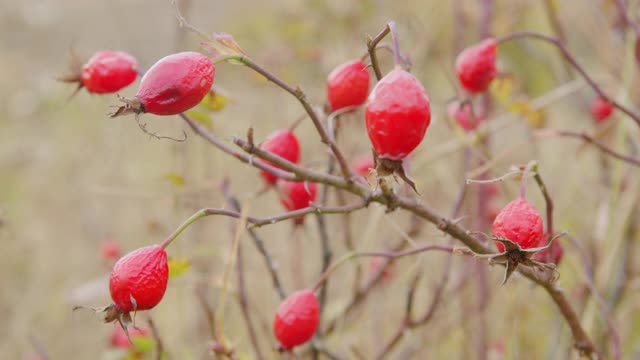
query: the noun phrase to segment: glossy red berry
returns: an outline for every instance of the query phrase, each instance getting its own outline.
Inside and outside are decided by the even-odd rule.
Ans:
[[[327,97],[331,111],[335,111],[350,106],[357,106],[361,105],[366,101],[369,89],[370,75],[366,65],[361,60],[355,60],[343,64],[334,69],[329,75],[327,79]]]
[[[122,327],[116,323],[110,336],[110,343],[111,347],[118,348],[131,348],[132,345],[130,341]],[[144,329],[140,328],[136,329],[137,328],[130,327],[128,329],[129,335],[133,341],[136,338],[147,337],[148,335]]]
[[[116,262],[111,273],[110,282],[110,294],[117,310],[122,313],[127,313],[136,310],[147,310],[156,306],[161,300],[166,290],[168,279],[168,273],[167,252],[159,245],[153,245],[138,249],[126,255]]]
[[[278,180],[277,185],[281,204],[289,211],[299,210],[307,207],[315,201],[317,193],[317,187],[316,183],[310,182],[294,182],[283,180]],[[304,222],[304,217],[294,218],[295,223],[300,224]]]
[[[541,262],[548,263],[552,263],[558,266],[564,255],[564,250],[562,246],[559,241],[555,240],[549,248],[538,252],[534,255],[534,259]],[[547,234],[545,233],[542,237],[538,247],[544,247],[547,243]]]
[[[543,235],[543,222],[540,214],[534,206],[525,199],[518,198],[505,206],[498,214],[493,223],[492,228],[493,236],[500,238],[505,238],[520,245],[521,249],[525,249],[537,247]],[[504,246],[496,240],[496,244],[500,252],[504,252]]]
[[[101,253],[104,260],[110,261],[114,261],[120,258],[121,254],[121,248],[118,242],[112,239],[108,239],[102,243],[101,248]]]
[[[396,68],[383,77],[375,86],[368,97],[365,114],[367,131],[373,147],[379,158],[394,160],[402,160],[420,144],[430,123],[430,105],[428,96],[425,89],[415,77],[402,69]]]
[[[290,349],[306,342],[312,338],[319,324],[319,305],[313,290],[302,290],[292,294],[281,303],[277,310],[273,326],[273,331],[276,338],[284,349]]]
[[[105,51],[100,51],[93,55],[83,67],[80,80],[82,84],[89,92],[98,94],[113,93],[118,91],[134,82],[137,76],[138,66],[137,60],[129,54],[123,52]]]
[[[447,108],[447,112],[450,117],[455,120],[457,124],[461,127],[467,132],[475,130],[479,126],[480,122],[484,120],[484,116],[478,113],[474,113],[470,104],[466,103],[462,104],[462,105],[458,102],[451,102]]]
[[[355,163],[355,172],[361,176],[366,177],[371,173],[371,171],[375,169],[376,167],[375,163],[373,159],[369,154],[358,159]]]
[[[593,117],[597,123],[603,122],[609,118],[612,113],[614,109],[613,105],[607,101],[602,98],[598,97],[593,102],[591,105],[591,112]]]
[[[494,38],[488,38],[475,45],[469,47],[461,52],[456,59],[455,66],[458,78],[462,86],[470,93],[477,93],[486,91],[489,85],[496,75],[497,71],[496,66],[497,44]]]
[[[298,163],[300,158],[300,146],[297,138],[293,132],[288,129],[282,129],[272,133],[262,144],[260,148],[264,150],[279,156],[293,163]],[[260,173],[268,184],[274,184],[277,180],[276,176],[266,172],[265,170]],[[263,160],[264,162],[274,166],[275,165]]]

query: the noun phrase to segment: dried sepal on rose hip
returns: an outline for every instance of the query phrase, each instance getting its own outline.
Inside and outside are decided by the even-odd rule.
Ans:
[[[550,263],[558,266],[564,256],[564,250],[562,246],[559,241],[554,241],[550,247],[535,254],[534,259],[541,262],[546,263]],[[547,244],[548,237],[546,233],[542,238],[540,242],[539,246],[543,246]]]
[[[343,64],[337,67],[328,75],[327,82],[327,98],[330,111],[336,111],[351,106],[357,106],[361,105],[366,101],[369,89],[370,75],[365,63],[360,60],[355,60]]]
[[[533,257],[538,253],[551,247],[554,240],[565,234],[563,232],[550,239],[548,243],[543,242],[544,246],[539,246],[547,237],[544,231],[542,218],[536,207],[525,199],[525,187],[528,173],[531,168],[537,166],[534,162],[526,166],[522,174],[520,197],[507,204],[497,215],[492,225],[493,238],[500,254],[475,255],[479,257],[489,258],[489,264],[505,264],[504,285],[520,264],[538,268],[554,270],[554,277],[551,281],[555,281],[555,265],[538,261]]]
[[[422,141],[431,120],[430,104],[427,92],[419,81],[413,75],[402,69],[397,67],[386,75],[378,82],[369,95],[366,106],[365,113],[367,131],[374,150],[378,175],[384,176],[396,173],[416,191],[415,185],[405,170],[404,160]]]
[[[283,158],[293,163],[298,163],[300,159],[300,147],[298,139],[290,129],[282,129],[274,132],[265,139],[260,146],[261,149]],[[277,180],[276,176],[263,170],[262,169],[261,174],[268,186],[275,184]],[[261,161],[275,167],[279,168],[278,166],[265,160],[259,160]]]
[[[105,312],[104,320],[108,323],[117,321],[129,338],[128,326],[132,324],[135,329],[135,313],[138,311],[149,310],[153,308],[162,300],[168,284],[169,271],[166,250],[160,245],[151,245],[134,250],[118,260],[113,267],[110,276],[109,289],[113,304],[102,308],[91,308],[97,312]],[[132,311],[134,313],[134,317],[130,316]]]
[[[273,331],[274,335],[283,349],[287,351],[308,341],[312,338],[318,328],[319,320],[319,304],[313,289],[308,289],[296,292],[287,297],[279,306],[276,312],[273,324]]]
[[[144,74],[137,92],[133,99],[120,99],[126,104],[109,116],[114,117],[124,115],[149,113],[159,115],[176,115],[192,108],[201,102],[211,89],[215,74],[215,67],[211,59],[204,55],[196,52],[183,52],[169,55],[159,60]]]
[[[495,39],[491,38],[487,38],[478,43],[467,48],[460,53],[456,59],[455,64],[456,72],[461,85],[464,89],[470,93],[480,93],[486,91],[492,80],[496,77],[497,71],[496,65],[497,49],[497,43]]]
[[[78,87],[77,91],[84,87],[89,93],[99,94],[114,93],[133,83],[138,75],[138,62],[134,57],[126,53],[117,51],[99,51],[92,56],[84,65],[81,65],[77,55],[72,54],[72,73],[59,78],[60,81],[71,83],[77,83]]]

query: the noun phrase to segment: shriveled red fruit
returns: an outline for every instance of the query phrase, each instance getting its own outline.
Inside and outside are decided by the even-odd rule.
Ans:
[[[391,71],[378,82],[371,92],[368,98],[365,113],[367,130],[374,149],[380,159],[402,160],[420,144],[430,123],[430,103],[426,90],[414,76],[404,70],[397,68]]]
[[[132,345],[124,330],[120,325],[116,324],[113,328],[113,330],[110,336],[110,343],[111,347],[118,348],[130,348]],[[132,328],[127,329],[132,340],[139,337],[147,337],[148,335],[144,329],[140,328]]]
[[[334,69],[328,76],[327,81],[327,97],[331,111],[335,111],[350,106],[358,106],[363,104],[366,100],[369,89],[370,75],[366,65],[361,60],[355,60],[343,64]]]
[[[515,243],[519,244],[522,249],[534,248],[538,246],[543,235],[543,222],[539,212],[533,205],[523,198],[518,198],[505,206],[498,214],[493,223],[492,230],[494,236],[500,238],[505,238]],[[496,240],[496,246],[500,252],[504,252],[504,245]]]
[[[455,120],[457,124],[461,126],[467,132],[475,130],[484,118],[481,114],[475,113],[473,112],[470,104],[466,103],[462,104],[459,102],[453,102],[448,105],[447,110],[448,116]]]
[[[355,172],[361,176],[366,177],[370,174],[370,172],[376,168],[373,158],[369,155],[359,158],[355,163]]]
[[[293,163],[298,163],[300,158],[300,146],[297,138],[293,132],[288,129],[283,129],[273,132],[262,144],[260,148],[264,150],[279,156]],[[268,184],[275,184],[277,177],[265,171],[261,171],[262,176]],[[273,166],[279,167],[267,161],[263,160],[262,161]]]
[[[130,100],[124,99],[125,105],[115,112],[112,117],[134,113],[138,114],[145,113],[160,115],[175,115],[190,109],[198,104],[210,90],[214,80],[215,67],[211,59],[204,55],[196,52],[181,52],[164,57],[155,63],[145,74],[142,79],[135,98]]]
[[[284,349],[290,349],[306,342],[312,338],[319,324],[319,305],[316,297],[313,291],[309,289],[296,292],[292,294],[283,301],[278,308],[275,317],[273,327],[273,331],[276,338]]]
[[[593,117],[597,123],[603,122],[609,118],[612,113],[614,109],[613,105],[607,101],[602,98],[598,97],[593,102],[591,105],[591,112]]]
[[[167,252],[159,245],[153,245],[140,248],[126,255],[116,262],[111,273],[110,282],[110,294],[116,308],[120,313],[128,313],[135,310],[148,310],[156,306],[162,299],[167,287],[168,273]]]
[[[550,247],[544,250],[540,251],[535,254],[533,258],[538,261],[546,263],[552,263],[558,266],[564,255],[564,250],[560,242],[556,240],[552,243]],[[543,234],[543,235],[539,244],[538,247],[542,247],[547,245],[547,234]]]
[[[103,258],[108,261],[114,261],[121,257],[121,248],[119,244],[116,240],[112,239],[107,239],[102,243],[101,248],[101,253]]]
[[[317,187],[316,183],[310,182],[293,182],[280,179],[277,182],[278,191],[281,204],[289,211],[299,210],[308,207],[311,203],[315,201],[317,193]],[[300,224],[304,223],[304,217],[294,218],[295,223]]]
[[[471,93],[477,93],[486,91],[489,85],[496,75],[497,71],[496,66],[497,44],[494,38],[487,38],[480,42],[463,50],[458,56],[455,63],[456,72],[459,80],[464,89]]]
[[[89,92],[98,94],[109,93],[113,93],[118,91],[134,82],[137,76],[138,66],[137,60],[129,54],[123,52],[105,51],[100,51],[93,55],[83,67],[81,75],[81,83]]]

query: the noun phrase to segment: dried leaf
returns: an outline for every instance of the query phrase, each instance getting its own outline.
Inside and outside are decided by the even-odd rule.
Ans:
[[[180,175],[176,173],[172,172],[171,172],[164,175],[164,178],[177,188],[179,188],[183,187],[185,183],[184,178]]]
[[[201,102],[200,105],[205,108],[212,111],[218,111],[222,110],[229,101],[229,97],[225,95],[218,91],[212,89],[204,98]]]

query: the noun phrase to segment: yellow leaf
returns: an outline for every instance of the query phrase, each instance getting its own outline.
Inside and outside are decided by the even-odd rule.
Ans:
[[[171,172],[164,175],[164,178],[168,181],[173,185],[179,188],[184,186],[184,178],[176,173]]]
[[[171,278],[179,276],[186,272],[190,267],[191,266],[188,260],[186,259],[178,259],[172,258],[168,260],[169,273],[169,277]]]
[[[490,85],[490,91],[494,98],[504,105],[508,103],[512,96],[514,92],[515,85],[513,77],[507,76],[502,76],[504,77],[499,77],[493,80]]]
[[[212,127],[212,121],[210,117],[206,112],[198,110],[193,109],[188,111],[185,114],[192,119],[208,127]]]
[[[229,97],[224,95],[220,92],[212,89],[204,98],[201,102],[200,105],[205,108],[212,111],[218,111],[222,110],[229,101]]]

